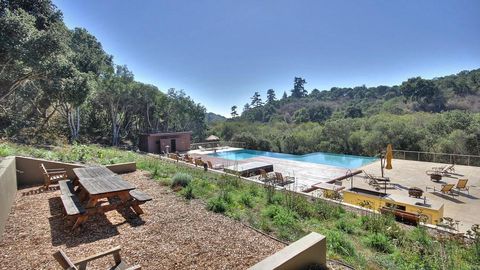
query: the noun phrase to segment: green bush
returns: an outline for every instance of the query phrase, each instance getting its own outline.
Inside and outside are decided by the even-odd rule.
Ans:
[[[389,238],[385,235],[381,233],[374,233],[369,235],[368,235],[366,239],[365,238],[365,243],[370,247],[377,251],[387,253],[391,253],[394,251],[394,247],[390,242]]]
[[[227,205],[224,200],[220,197],[216,197],[209,199],[207,203],[207,209],[216,213],[224,213],[227,209]]]
[[[340,219],[336,224],[336,228],[340,230],[349,234],[351,234],[355,232],[355,224],[352,223],[355,221],[351,220]]]
[[[252,208],[253,206],[253,200],[252,196],[248,193],[242,193],[240,197],[240,202],[244,205],[249,208]]]
[[[188,186],[193,179],[192,176],[186,173],[176,173],[173,177],[171,186],[172,188],[177,187],[184,187]]]
[[[345,238],[344,234],[338,231],[329,231],[326,233],[328,249],[326,250],[330,250],[342,256],[355,257],[356,255],[355,249],[351,241],[346,238]]]
[[[192,185],[187,185],[183,190],[182,188],[181,194],[185,199],[190,200],[195,198],[194,194],[193,193],[193,189]]]
[[[332,204],[320,199],[317,199],[314,204],[316,215],[319,218],[323,220],[333,219],[337,219],[340,218],[345,211],[342,206],[336,205],[332,205]]]

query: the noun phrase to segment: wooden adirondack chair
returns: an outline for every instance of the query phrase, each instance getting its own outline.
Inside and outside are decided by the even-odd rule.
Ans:
[[[57,182],[61,180],[68,180],[68,177],[66,172],[64,168],[56,169],[46,169],[45,165],[42,163],[41,165],[40,163],[40,168],[44,177],[44,185],[45,189],[48,189],[51,184]]]
[[[137,265],[130,267],[126,266],[124,262],[121,259],[120,253],[121,247],[117,245],[117,247],[107,251],[88,257],[78,261],[72,262],[64,252],[60,250],[53,254],[53,256],[57,261],[61,265],[62,269],[69,270],[86,270],[88,262],[110,255],[114,255],[113,256],[115,263],[115,267],[110,269],[119,270],[140,270],[141,266]]]

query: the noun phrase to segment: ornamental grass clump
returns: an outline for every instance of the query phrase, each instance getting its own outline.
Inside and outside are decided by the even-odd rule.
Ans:
[[[177,173],[172,177],[172,181],[171,188],[183,188],[188,186],[193,179],[192,176],[186,173]]]

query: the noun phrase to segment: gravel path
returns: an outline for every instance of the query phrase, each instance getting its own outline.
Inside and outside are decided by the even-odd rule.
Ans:
[[[142,206],[145,214],[138,218],[131,212],[110,212],[90,218],[80,231],[73,233],[66,226],[61,213],[62,204],[59,198],[60,190],[38,193],[38,188],[21,189],[17,193],[16,200],[9,217],[3,239],[0,243],[0,269],[59,269],[59,266],[51,255],[59,249],[63,249],[73,261],[111,248],[118,245],[122,245],[122,257],[129,265],[138,264],[142,265],[142,269],[245,269],[281,249],[284,245],[250,229],[227,217],[207,211],[201,203],[195,200],[188,202],[152,180],[142,170],[133,173],[122,175],[124,179],[134,184],[141,190],[155,198]],[[103,269],[112,263],[113,259],[107,258],[90,265],[91,269]]]

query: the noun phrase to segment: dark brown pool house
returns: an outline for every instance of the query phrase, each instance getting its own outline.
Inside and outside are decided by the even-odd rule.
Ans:
[[[165,153],[184,152],[190,150],[191,138],[192,131],[187,131],[183,132],[156,133],[148,133],[140,135],[139,147],[141,151],[152,153]]]

